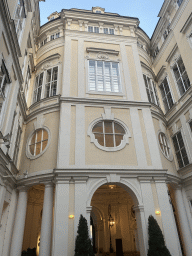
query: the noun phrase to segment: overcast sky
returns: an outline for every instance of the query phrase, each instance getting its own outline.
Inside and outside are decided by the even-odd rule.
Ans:
[[[48,16],[55,11],[59,12],[63,9],[68,9],[73,8],[91,10],[92,7],[99,6],[106,9],[104,10],[107,12],[117,13],[124,16],[136,17],[140,19],[140,27],[147,33],[150,38],[157,23],[159,18],[157,17],[164,0],[45,0],[45,2],[40,2],[41,20],[41,25],[45,24],[48,20],[47,19]]]

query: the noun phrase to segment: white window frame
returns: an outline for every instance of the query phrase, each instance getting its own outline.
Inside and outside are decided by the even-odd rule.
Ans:
[[[18,0],[16,7],[14,18],[15,24],[16,33],[18,38],[19,43],[20,41],[21,36],[24,26],[24,21],[25,23],[24,16],[25,11],[26,13],[24,2],[24,0]],[[19,7],[20,9],[18,13],[18,11]],[[17,14],[18,16],[18,17],[16,16]]]
[[[99,26],[88,26],[88,32],[91,33],[99,33]],[[91,30],[92,30],[92,31],[91,32]]]
[[[26,147],[26,154],[27,158],[32,159],[36,159],[43,155],[45,153],[49,146],[51,141],[51,133],[49,129],[47,128],[49,127],[44,126],[42,127],[40,127],[32,132],[30,134],[27,140]],[[34,134],[34,132],[35,134],[37,130],[41,130],[39,129],[43,129],[47,131],[48,135],[48,141],[46,146],[44,150],[43,151],[42,150],[40,154],[36,155],[36,156],[31,154],[30,150],[30,146],[29,148],[31,140]]]
[[[172,139],[173,147],[175,152],[175,156],[177,161],[177,165],[179,169],[183,168],[188,165],[190,164],[190,160],[187,148],[187,145],[186,145],[182,131],[183,130],[181,130],[177,131],[172,137]],[[178,152],[182,152],[180,151],[184,148],[185,149],[188,160],[189,163],[186,165],[184,165],[183,157],[182,156],[182,160],[183,166],[181,167],[180,168],[179,164],[176,153]],[[184,146],[183,146],[181,149],[179,144],[178,142],[178,138],[176,137],[177,138],[177,142],[179,146],[179,150],[176,152],[173,141],[173,139],[176,135],[177,136],[178,133],[181,133],[182,138]]]
[[[159,130],[157,134],[157,138],[160,150],[165,158],[170,161],[173,161],[173,156],[171,148],[171,145],[169,140],[166,134],[161,130]],[[164,136],[165,141],[162,142],[162,144],[164,143],[166,144],[165,147],[167,146],[169,149],[169,155],[167,151],[167,154],[162,150],[160,140],[159,142],[159,138],[160,134],[163,134]]]
[[[33,104],[40,101],[40,100],[45,98],[49,98],[57,95],[58,93],[59,76],[59,66],[57,65],[55,66],[53,66],[48,68],[44,71],[43,72],[39,72],[35,78],[33,93]],[[57,82],[56,90],[56,94],[55,95],[51,95],[48,97],[45,96],[46,85],[47,83],[46,84],[47,75],[47,71],[51,69],[51,79],[52,79],[53,69],[56,68],[57,68],[57,80],[53,80]],[[36,86],[36,79],[38,76],[38,86],[39,84],[39,79],[41,74],[43,74],[43,78],[42,85],[37,87]],[[39,94],[34,92],[40,90],[40,86],[41,88],[40,99],[38,100],[37,101],[37,96]],[[49,83],[51,84],[53,81],[51,80]]]
[[[145,82],[145,78],[144,81],[147,93],[148,98],[150,103],[152,103],[158,106],[159,106],[159,101],[157,93],[157,90],[154,82],[148,75],[144,74],[142,75],[147,77],[146,78],[147,84]],[[154,101],[156,102],[153,102],[152,97],[152,93],[154,97]],[[149,78],[149,82],[148,80]],[[150,87],[151,85],[151,89]],[[149,91],[149,95],[148,93]]]
[[[161,90],[161,85],[163,84],[164,93],[165,93],[165,96],[163,99],[162,92],[161,93],[162,100],[165,111],[166,114],[172,107],[173,107],[174,103],[174,100],[170,85],[168,78],[168,76],[165,76],[163,80],[159,85],[160,92]],[[167,80],[167,83],[169,88],[169,92],[171,96],[173,103],[173,105],[171,107],[169,106],[168,97],[167,98],[168,93],[166,93],[164,88],[164,84],[163,83],[165,79]],[[165,97],[166,101],[168,104],[167,103],[168,108],[167,110],[164,103],[164,99]]]
[[[176,86],[178,93],[179,97],[182,97],[191,87],[191,83],[188,76],[186,69],[186,67],[185,70],[181,75],[181,73],[180,69],[178,65],[178,61],[181,59],[184,65],[183,58],[182,60],[181,56],[179,56],[172,66],[171,69],[174,80],[176,84]],[[183,81],[183,76],[185,72],[187,76],[190,84],[189,88],[185,88],[185,85]],[[176,79],[175,74],[173,70],[173,69],[175,65],[177,66],[179,73],[179,77],[180,78]],[[184,87],[184,91],[182,95],[181,93],[177,82],[180,80],[181,78],[183,89]],[[183,66],[185,67],[185,65]]]
[[[88,67],[88,74],[87,78],[88,82],[88,92],[89,94],[93,93],[94,95],[94,93],[103,94],[115,94],[120,95],[118,94],[122,95],[122,87],[121,78],[120,63],[117,61],[104,60],[98,59],[100,60],[96,59],[88,59],[87,63]],[[102,90],[104,91],[99,91],[97,88],[97,74],[95,75],[96,79],[96,81],[95,90],[90,90],[89,83],[89,68],[90,70],[89,63],[90,61],[101,62],[108,62],[112,63],[109,65],[111,66],[113,62],[118,64],[118,72],[119,86],[118,84],[119,91],[117,92],[116,93],[113,89],[113,83],[112,86],[112,90],[110,91]],[[105,87],[105,78],[104,80],[104,89]],[[96,73],[97,71],[97,66],[96,68]],[[104,73],[103,76],[104,77],[105,77]]]
[[[95,146],[100,149],[107,152],[112,152],[121,150],[127,145],[125,144],[129,144],[129,138],[131,138],[131,134],[128,128],[125,123],[120,120],[115,118],[111,119],[110,119],[99,118],[90,123],[90,124],[88,128],[87,134],[90,138],[91,139],[91,143],[94,143]],[[101,121],[110,121],[115,122],[121,126],[122,126],[125,132],[124,137],[123,135],[123,140],[122,140],[120,145],[116,147],[105,147],[99,144],[97,140],[95,137],[94,133],[92,131],[94,126]]]

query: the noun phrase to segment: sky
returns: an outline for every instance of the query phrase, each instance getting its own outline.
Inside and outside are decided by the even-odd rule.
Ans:
[[[106,12],[118,13],[119,15],[139,18],[140,22],[140,27],[146,32],[149,37],[151,37],[159,18],[157,17],[162,5],[165,0],[45,0],[45,2],[40,2],[40,9],[41,25],[45,24],[48,21],[47,18],[50,14],[56,11],[59,12],[63,9],[68,9],[73,8],[90,10],[94,7],[98,6],[104,8]]]

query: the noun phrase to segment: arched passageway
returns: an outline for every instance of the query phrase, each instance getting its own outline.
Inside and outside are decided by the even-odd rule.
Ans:
[[[119,183],[111,183],[100,186],[95,192],[92,198],[91,203],[92,208],[91,215],[91,226],[92,236],[95,253],[100,254],[112,253],[118,256],[125,255],[123,256],[134,255],[140,255],[140,249],[138,235],[138,230],[135,211],[134,208],[138,202],[135,195],[134,201],[132,196],[124,188],[125,186]]]

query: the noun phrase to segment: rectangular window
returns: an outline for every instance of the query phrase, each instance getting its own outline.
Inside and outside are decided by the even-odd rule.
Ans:
[[[168,83],[167,79],[166,77],[160,85],[160,88],[162,96],[163,104],[164,102],[165,111],[167,112],[173,105],[173,101],[170,89]]]
[[[180,168],[181,168],[189,164],[189,162],[187,154],[184,143],[181,132],[179,132],[175,135],[174,135],[172,139],[173,141],[174,146],[177,159],[179,167]]]
[[[178,59],[180,60],[177,60],[173,68],[174,75],[176,80],[179,91],[181,96],[188,90],[191,85],[190,86],[190,82],[186,71],[185,68],[184,64],[181,58]]]
[[[108,28],[104,28],[103,30],[104,34],[108,34]]]
[[[114,35],[114,29],[109,29],[109,34],[110,34]]]
[[[94,27],[94,33],[99,33],[99,27]]]
[[[51,41],[55,39],[55,35],[53,35],[55,34],[51,35],[50,40]]]
[[[154,82],[149,77],[145,75],[143,75],[146,89],[148,97],[148,99],[150,103],[155,103],[153,104],[159,105],[158,102],[157,94]]]
[[[49,69],[48,68],[46,76],[45,93],[45,98],[52,97],[50,96],[54,96],[56,95],[57,87],[58,71],[58,67],[53,67],[55,68]]]
[[[93,27],[92,26],[88,26],[88,32],[92,32],[91,33],[93,32]]]
[[[117,62],[113,62],[99,61],[89,60],[89,91],[106,92],[120,92],[120,84],[119,69],[119,65]]]
[[[58,32],[57,34],[56,32],[55,38],[59,38],[60,36],[60,32]]]
[[[19,0],[17,4],[14,20],[15,24],[16,31],[18,39],[19,39],[19,37],[23,27],[23,18],[25,18],[25,11],[24,2],[23,0]]]
[[[35,84],[34,97],[33,102],[37,102],[40,101],[41,97],[42,88],[43,82],[43,78],[44,74],[43,72],[37,76],[35,80]]]

